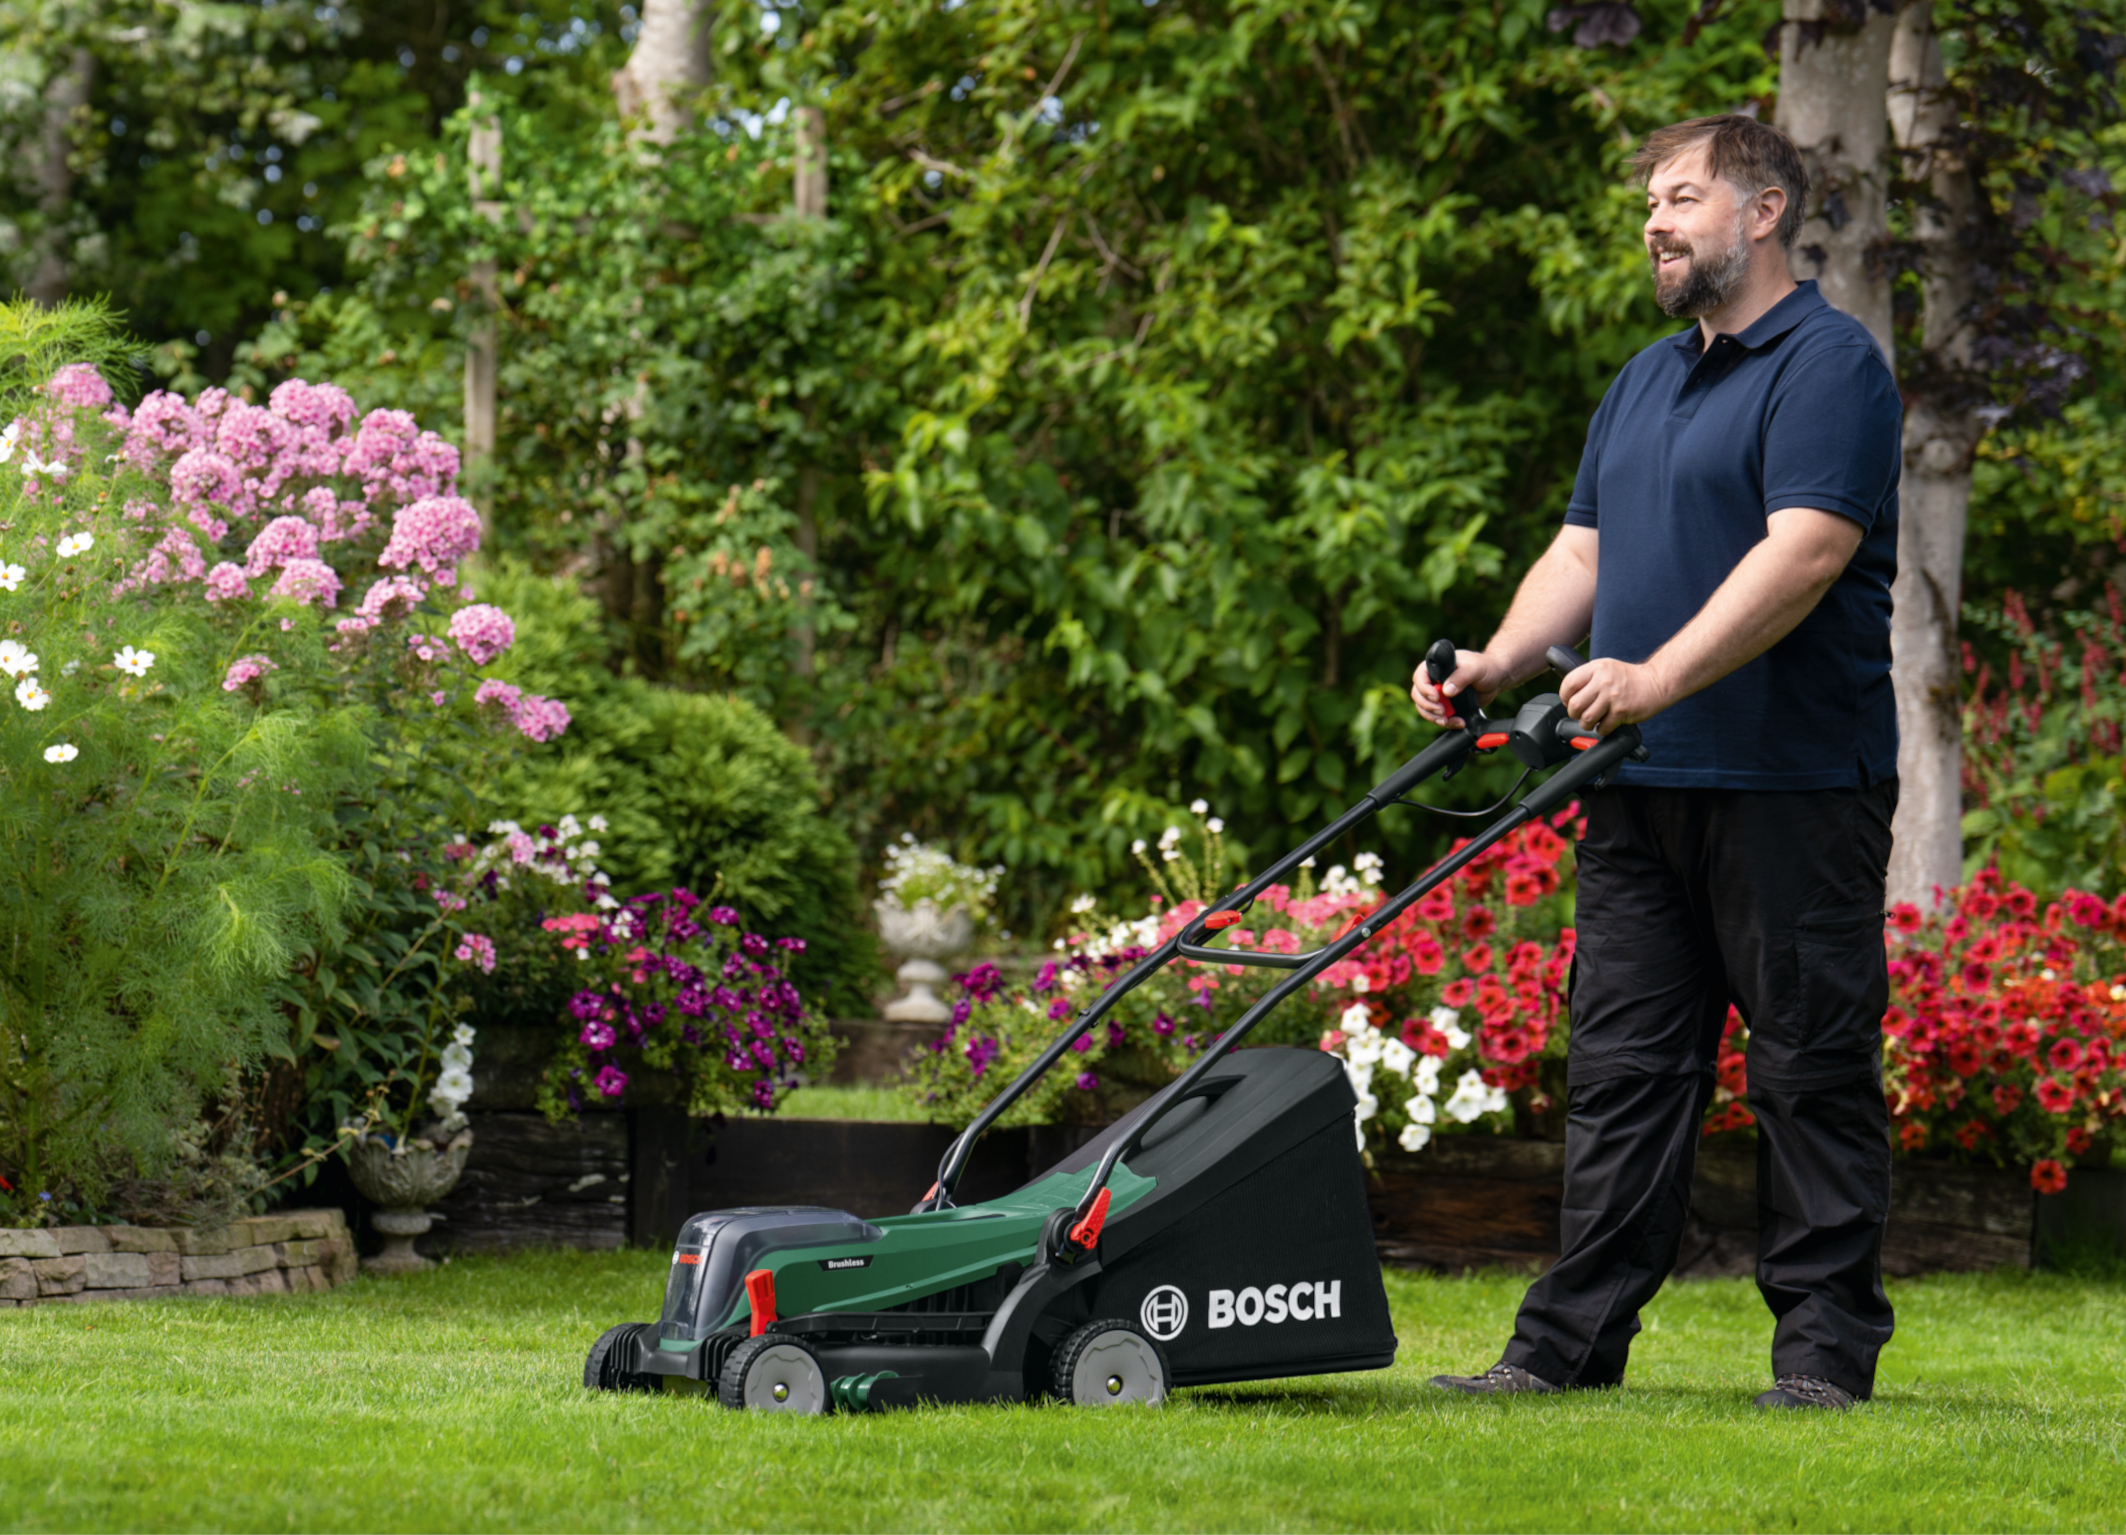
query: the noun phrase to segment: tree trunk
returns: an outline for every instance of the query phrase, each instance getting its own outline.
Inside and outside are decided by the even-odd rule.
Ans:
[[[498,332],[494,316],[501,303],[494,259],[471,262],[470,280],[485,311],[468,332],[464,387],[465,469],[475,482],[492,466],[497,436],[498,390]],[[476,216],[498,222],[506,211],[500,200],[502,135],[498,117],[488,116],[476,121],[468,137],[468,185]],[[469,104],[476,109],[482,105],[478,92],[473,93]]]
[[[66,66],[51,77],[45,86],[43,118],[30,169],[42,222],[35,245],[35,263],[25,291],[30,298],[46,307],[55,307],[68,296],[71,275],[67,257],[67,218],[75,177],[69,158],[75,116],[88,104],[94,80],[95,58],[85,49],[75,49]]]
[[[1953,142],[1958,112],[1946,89],[1931,0],[1907,0],[1897,16],[1887,113],[1908,178],[1929,189],[1913,211],[1923,287],[1921,344],[1907,367],[1901,518],[1892,630],[1893,664],[1900,732],[1900,792],[1889,877],[1889,898],[1933,910],[1936,890],[1955,886],[1961,878],[1961,676],[1958,634],[1960,579],[1974,448],[1983,431],[1976,409],[1983,399],[1971,373],[1974,237],[1985,209],[1979,190]]]
[[[1893,362],[1890,271],[1880,257],[1887,238],[1884,160],[1887,144],[1885,98],[1894,16],[1876,9],[1877,0],[1784,0],[1777,123],[1802,151],[1811,179],[1809,215],[1789,259],[1796,280],[1816,279],[1827,302],[1860,320]],[[1865,3],[1859,26],[1843,18]]]
[[[638,34],[626,65],[611,77],[622,116],[643,116],[649,125],[641,136],[655,143],[668,143],[685,122],[685,101],[705,88],[714,76],[711,43],[714,0],[645,0]]]

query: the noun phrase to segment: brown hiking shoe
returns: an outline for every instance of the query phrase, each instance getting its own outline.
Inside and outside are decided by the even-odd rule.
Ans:
[[[1851,1394],[1822,1378],[1803,1375],[1782,1375],[1775,1379],[1774,1387],[1754,1398],[1754,1405],[1761,1409],[1812,1408],[1842,1411],[1850,1408],[1856,1400]]]
[[[1431,1378],[1430,1385],[1471,1395],[1550,1394],[1558,1392],[1560,1388],[1519,1367],[1501,1361],[1482,1374],[1470,1376],[1440,1375]]]

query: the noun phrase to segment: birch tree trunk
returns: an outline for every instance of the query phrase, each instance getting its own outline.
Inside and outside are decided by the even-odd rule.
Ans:
[[[25,291],[29,297],[45,307],[55,307],[67,297],[71,277],[67,254],[66,220],[75,178],[69,159],[74,118],[88,103],[94,79],[95,59],[86,49],[76,49],[66,65],[48,80],[43,93],[43,119],[30,170],[43,223],[36,241],[36,259]]]
[[[642,137],[657,143],[668,143],[685,120],[685,102],[706,87],[714,76],[711,46],[714,0],[645,0],[639,30],[627,64],[611,78],[622,116],[644,116],[649,124]]]
[[[1974,240],[1984,208],[1979,189],[1955,145],[1956,105],[1947,95],[1931,0],[1907,0],[1897,13],[1887,111],[1907,178],[1929,189],[1913,214],[1924,291],[1919,356],[1908,361],[1900,531],[1892,629],[1893,664],[1900,732],[1900,793],[1889,874],[1889,899],[1933,910],[1936,890],[1955,886],[1961,877],[1961,679],[1959,635],[1960,578],[1975,445],[1983,432],[1977,408],[1984,398],[1971,374]]]
[[[1781,39],[1777,124],[1802,151],[1811,179],[1809,215],[1789,259],[1796,280],[1816,279],[1826,301],[1862,321],[1894,365],[1889,272],[1879,255],[1887,236],[1885,170],[1887,139],[1885,96],[1895,17],[1876,9],[1871,0],[1785,0]],[[1845,18],[1864,6],[1858,27]]]

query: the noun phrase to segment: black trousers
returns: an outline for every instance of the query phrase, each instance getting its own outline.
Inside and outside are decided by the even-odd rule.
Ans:
[[[1579,848],[1578,940],[1570,989],[1567,1149],[1561,1259],[1527,1292],[1504,1360],[1559,1386],[1604,1386],[1622,1380],[1640,1312],[1674,1267],[1689,1206],[1700,1120],[1714,1090],[1713,1061],[1730,1001],[1749,1024],[1748,1097],[1758,1122],[1759,1288],[1774,1316],[1773,1373],[1824,1377],[1862,1399],[1871,1393],[1878,1355],[1893,1333],[1893,1314],[1881,1282],[1880,1248],[1890,1189],[1889,1120],[1880,1085],[1881,1024],[1889,996],[1882,919],[1895,781],[1866,788],[1805,792],[1615,787],[1587,797],[1587,832]]]

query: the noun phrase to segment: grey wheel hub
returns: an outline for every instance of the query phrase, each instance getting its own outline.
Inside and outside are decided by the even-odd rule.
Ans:
[[[1166,1384],[1158,1357],[1151,1347],[1134,1333],[1118,1329],[1100,1333],[1082,1350],[1072,1374],[1073,1401],[1080,1406],[1107,1406],[1127,1403],[1160,1404],[1166,1397]]]
[[[747,1368],[743,1386],[744,1406],[750,1410],[818,1415],[828,1410],[828,1386],[820,1366],[808,1351],[793,1345],[781,1344],[762,1350]]]

